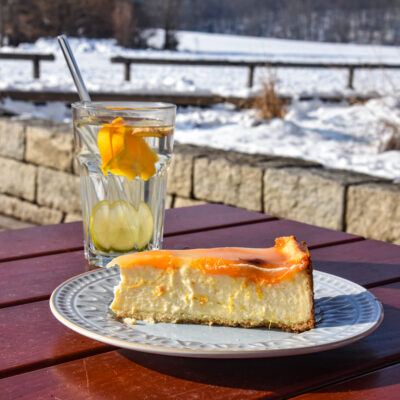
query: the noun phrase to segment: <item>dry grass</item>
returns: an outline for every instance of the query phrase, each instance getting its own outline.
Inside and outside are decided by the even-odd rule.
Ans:
[[[400,126],[394,122],[388,121],[382,121],[382,133],[381,137],[385,137],[381,142],[379,146],[379,151],[382,152],[393,150],[400,150]]]
[[[267,81],[263,83],[263,88],[261,96],[256,98],[253,105],[254,108],[259,109],[259,117],[264,119],[269,120],[273,118],[284,118],[285,114],[286,114],[285,103],[279,96],[276,89],[276,81],[271,75]]]

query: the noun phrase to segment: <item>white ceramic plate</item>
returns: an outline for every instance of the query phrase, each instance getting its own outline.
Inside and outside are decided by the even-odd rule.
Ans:
[[[88,272],[73,278],[60,285],[53,293],[50,300],[50,307],[55,317],[62,323],[76,332],[93,339],[119,347],[139,351],[178,356],[213,358],[240,358],[271,357],[303,354],[332,349],[354,342],[372,333],[381,324],[383,317],[382,305],[372,294],[362,287],[350,281],[322,272],[314,271],[314,282],[315,304],[317,325],[315,329],[299,334],[283,332],[275,329],[259,328],[238,328],[189,324],[149,323],[139,321],[134,325],[125,324],[115,317],[109,307],[113,297],[113,288],[119,283],[119,269],[115,267],[110,269],[100,269]]]

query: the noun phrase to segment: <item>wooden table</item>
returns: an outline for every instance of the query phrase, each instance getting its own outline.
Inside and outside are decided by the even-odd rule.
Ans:
[[[0,233],[0,377],[0,399],[129,399],[138,398],[161,399],[239,399],[251,398],[346,399],[379,399],[398,398],[400,391],[400,247],[390,244],[300,223],[219,205],[207,205],[166,211],[165,247],[179,249],[192,247],[233,246],[272,246],[274,237],[292,234],[309,244],[315,268],[344,277],[370,289],[383,302],[385,315],[382,325],[370,336],[356,343],[337,349],[308,355],[267,359],[228,360],[224,359],[197,359],[163,356],[123,350],[86,338],[64,327],[50,313],[48,299],[53,289],[64,280],[87,270],[82,250],[82,232],[80,223],[38,227]]]

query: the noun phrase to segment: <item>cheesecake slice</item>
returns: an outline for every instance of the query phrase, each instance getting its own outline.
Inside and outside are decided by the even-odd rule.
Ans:
[[[159,322],[214,324],[230,326],[278,328],[286,331],[301,332],[314,327],[313,285],[311,262],[306,244],[298,242],[294,236],[277,238],[274,247],[265,249],[251,248],[223,248],[180,250],[157,250],[125,255],[115,258],[108,266],[119,265],[122,280],[115,290],[115,297],[110,307],[117,317]]]

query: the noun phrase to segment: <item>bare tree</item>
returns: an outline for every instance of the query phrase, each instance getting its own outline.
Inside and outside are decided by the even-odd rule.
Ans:
[[[164,19],[164,49],[170,50],[176,48],[177,42],[175,37],[174,28],[176,28],[176,17],[180,1],[181,0],[165,0]]]
[[[138,48],[147,46],[148,33],[145,30],[149,23],[148,18],[143,8],[143,3],[135,0],[115,0],[115,6],[112,14],[114,33],[113,35],[117,40],[120,45],[127,47],[134,47]]]
[[[380,43],[391,44],[400,43],[400,30],[397,25],[400,18],[400,0],[278,0],[183,0],[183,5],[181,13],[181,27],[185,29],[264,36],[309,40],[328,41],[352,41],[364,43]]]
[[[0,0],[0,47],[2,47],[4,43],[5,33],[5,25],[4,27],[5,19],[4,14],[6,10],[6,0]]]
[[[42,36],[54,36],[61,32],[73,35],[91,37],[115,37],[121,45],[132,47],[142,47],[146,45],[148,28],[162,28],[164,32],[164,49],[173,49],[177,47],[176,29],[181,29],[310,40],[348,42],[394,44],[400,44],[400,30],[397,25],[400,18],[400,0],[223,0],[0,0],[0,46],[5,36],[9,38],[11,44],[17,44],[22,41],[33,41]]]

